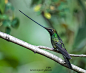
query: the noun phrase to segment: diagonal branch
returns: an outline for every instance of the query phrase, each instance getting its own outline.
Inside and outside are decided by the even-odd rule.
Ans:
[[[32,51],[47,57],[48,58],[49,58],[62,65],[66,67],[67,67],[67,66],[63,60],[57,56],[50,53],[41,49],[36,46],[29,44],[23,41],[12,36],[2,32],[0,32],[0,38],[2,38],[10,42],[12,42],[26,48],[30,50],[32,50]],[[86,70],[83,69],[79,67],[72,64],[72,70],[76,71],[77,72],[86,73]]]
[[[38,48],[43,49],[49,50],[52,51],[59,53],[61,52],[57,51],[56,51],[51,48],[43,46],[37,46]],[[86,57],[86,55],[82,54],[78,55],[80,54],[70,54],[71,57]]]

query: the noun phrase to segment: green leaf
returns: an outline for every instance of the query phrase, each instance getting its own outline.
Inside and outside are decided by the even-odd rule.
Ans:
[[[31,5],[32,6],[38,4],[43,4],[45,0],[32,0]]]
[[[2,18],[4,20],[8,19],[8,17],[5,13],[4,15],[3,13]]]
[[[40,0],[32,0],[31,6],[32,6],[38,3]]]
[[[10,34],[11,30],[9,27],[6,27],[5,32],[8,34]]]
[[[5,0],[0,0],[0,12],[3,13],[4,13],[5,7]]]
[[[12,26],[11,25],[11,21],[9,20],[4,20],[3,22],[3,26],[8,27]]]
[[[8,2],[6,5],[5,9],[6,11],[9,10],[14,10],[14,8],[11,3]]]
[[[0,14],[0,20],[4,20],[8,19],[8,16],[5,14],[1,15],[3,14]]]
[[[19,24],[19,19],[18,18],[14,18],[12,21],[11,26],[14,28],[18,28]]]
[[[39,11],[38,10],[37,15],[41,15],[41,11]]]

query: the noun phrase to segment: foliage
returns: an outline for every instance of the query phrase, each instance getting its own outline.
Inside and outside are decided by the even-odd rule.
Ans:
[[[7,1],[9,0],[0,0],[0,21],[1,25],[5,27],[6,31],[5,32],[9,34],[10,34],[11,30],[11,27],[16,28],[19,26],[19,19],[15,17],[14,16],[14,12],[13,14],[14,10],[14,9],[10,2]]]

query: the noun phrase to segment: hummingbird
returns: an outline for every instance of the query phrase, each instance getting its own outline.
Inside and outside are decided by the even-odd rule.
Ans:
[[[58,51],[62,54],[65,61],[68,67],[68,68],[72,69],[72,68],[71,64],[69,60],[72,59],[65,48],[64,44],[62,40],[59,36],[56,30],[54,29],[45,27],[34,20],[21,11],[19,9],[20,12],[30,19],[34,22],[42,27],[48,31],[50,35],[51,39],[51,43],[55,51]]]

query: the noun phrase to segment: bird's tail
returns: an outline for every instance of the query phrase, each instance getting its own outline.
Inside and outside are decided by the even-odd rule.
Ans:
[[[69,60],[69,59],[64,56],[63,56],[67,65],[71,70],[72,68],[71,64]]]

